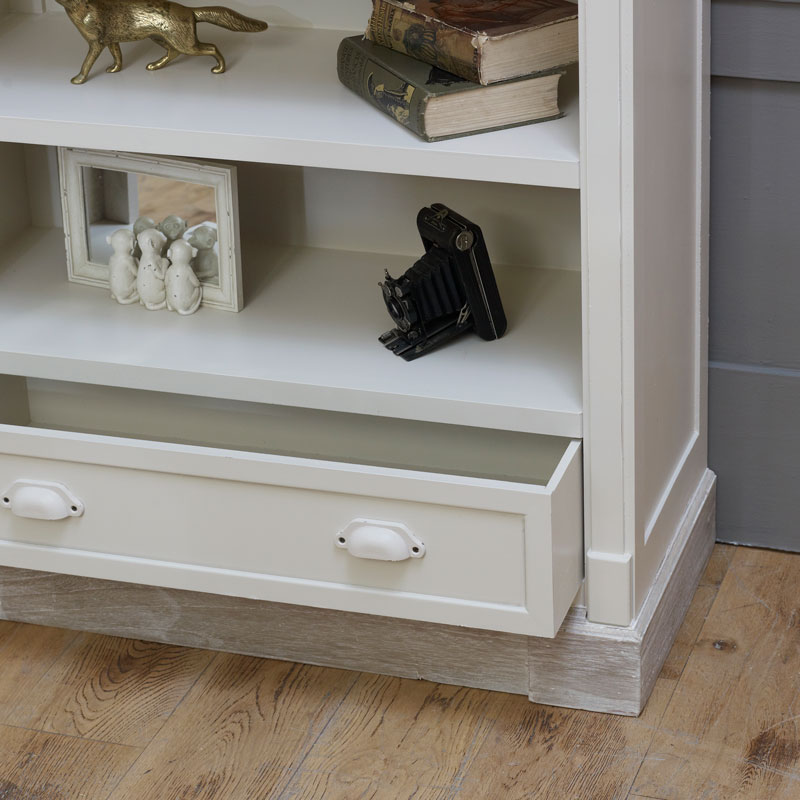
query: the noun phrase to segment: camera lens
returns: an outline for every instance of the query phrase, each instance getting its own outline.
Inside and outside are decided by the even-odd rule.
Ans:
[[[389,295],[385,297],[387,308],[391,316],[398,324],[403,322],[405,318],[404,312],[401,304],[394,296]]]

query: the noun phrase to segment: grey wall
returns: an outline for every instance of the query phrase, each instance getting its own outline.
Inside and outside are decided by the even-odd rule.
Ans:
[[[800,0],[714,0],[712,7],[712,88],[710,364],[710,463],[718,475],[718,537],[723,541],[800,550]]]

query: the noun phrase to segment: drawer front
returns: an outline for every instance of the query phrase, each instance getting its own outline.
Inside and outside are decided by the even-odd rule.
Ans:
[[[82,503],[82,513],[55,520],[33,519],[5,508],[0,514],[0,562],[7,565],[422,620],[553,636],[563,614],[556,586],[572,600],[580,578],[580,566],[564,575],[564,556],[573,561],[582,552],[580,530],[560,530],[561,546],[553,546],[553,514],[565,505],[570,510],[561,518],[578,520],[580,497],[554,499],[556,488],[353,466],[72,434],[28,432],[0,440],[17,442],[4,450],[29,450],[33,455],[7,453],[0,457],[0,491],[18,480],[62,484]],[[382,559],[397,556],[385,544],[399,544],[408,533],[425,553],[390,562]],[[379,558],[365,558],[355,545],[354,529],[370,545],[377,545]],[[576,472],[577,449],[562,463],[565,472]],[[40,457],[47,451],[76,459]]]

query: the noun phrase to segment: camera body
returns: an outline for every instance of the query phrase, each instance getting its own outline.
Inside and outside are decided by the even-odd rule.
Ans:
[[[442,204],[434,204],[419,211],[417,225],[426,252],[413,266],[396,280],[387,273],[381,286],[386,307],[397,327],[383,334],[379,339],[388,349],[408,361],[413,360],[466,331],[473,330],[486,341],[502,337],[508,325],[482,233],[479,227]]]

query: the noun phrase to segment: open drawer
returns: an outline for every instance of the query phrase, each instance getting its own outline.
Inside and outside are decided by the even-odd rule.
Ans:
[[[541,636],[554,636],[583,579],[581,443],[566,439],[113,388],[0,376],[0,563],[11,566]]]

